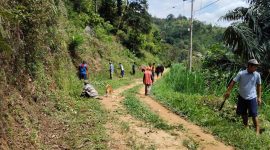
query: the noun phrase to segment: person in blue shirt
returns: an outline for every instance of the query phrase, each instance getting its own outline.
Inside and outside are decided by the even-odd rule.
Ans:
[[[262,102],[261,97],[262,94],[261,89],[261,78],[260,74],[256,71],[259,64],[257,60],[256,59],[252,59],[248,61],[248,66],[246,70],[240,71],[230,84],[224,96],[225,99],[229,98],[232,89],[236,82],[240,83],[239,84],[239,93],[237,107],[236,114],[241,115],[243,120],[243,124],[244,124],[246,128],[248,125],[248,116],[252,117],[253,122],[256,129],[256,133],[259,134],[260,131],[258,117],[258,105],[261,105]]]
[[[79,66],[78,70],[79,68],[79,75],[80,81],[82,79],[87,80],[88,78],[88,67],[85,61],[83,61]]]

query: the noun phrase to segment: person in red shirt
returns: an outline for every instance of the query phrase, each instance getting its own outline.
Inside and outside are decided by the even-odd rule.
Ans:
[[[152,73],[152,71],[150,67],[146,67],[144,72],[143,81],[143,82],[145,86],[145,95],[149,95],[150,90],[151,88],[151,86],[153,82],[152,76],[153,78]]]

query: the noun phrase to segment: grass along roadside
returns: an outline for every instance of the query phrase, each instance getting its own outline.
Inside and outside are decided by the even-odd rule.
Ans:
[[[172,129],[174,127],[165,123],[165,121],[161,119],[158,115],[152,112],[149,107],[146,106],[146,105],[139,101],[137,97],[136,98],[136,94],[141,86],[137,86],[124,92],[125,99],[123,102],[124,105],[128,112],[129,113],[136,118],[151,124],[155,127],[159,129],[168,130]]]
[[[65,141],[69,144],[72,149],[77,149],[81,148],[88,149],[107,149],[107,136],[105,130],[104,124],[105,124],[107,120],[107,116],[106,112],[102,108],[99,101],[95,100],[96,99],[77,98],[76,101],[65,100],[60,103],[62,108],[58,108],[67,110],[58,111],[56,114],[58,119],[62,122],[68,126],[68,136],[65,137]]]
[[[62,88],[58,92],[50,94],[50,103],[51,107],[45,107],[43,110],[44,113],[51,118],[53,124],[61,124],[59,131],[53,131],[53,138],[62,137],[58,140],[64,148],[73,149],[108,149],[107,144],[109,139],[106,130],[105,125],[108,120],[108,114],[103,108],[99,100],[87,98],[81,98],[80,95],[82,91],[83,85],[83,81],[79,81],[76,76],[71,76],[71,74],[67,80],[60,79]],[[123,78],[119,78],[117,77],[113,80],[108,79],[101,75],[92,75],[89,80],[94,86],[97,90],[101,96],[105,94],[105,88],[106,84],[109,84],[115,89],[130,83],[135,80],[136,76],[127,76]],[[45,147],[45,149],[52,149],[49,147]]]
[[[175,89],[176,85],[182,83],[186,83],[190,85],[185,79],[186,78],[180,79],[177,77],[173,77],[178,75],[173,72],[169,72],[162,80],[157,81],[152,90],[154,97],[164,105],[170,109],[178,114],[185,116],[191,121],[201,126],[205,127],[205,130],[211,133],[227,143],[234,146],[238,149],[270,149],[270,140],[269,135],[270,125],[268,121],[263,119],[266,115],[262,114],[258,117],[263,120],[261,120],[261,126],[267,130],[257,137],[252,126],[246,130],[243,126],[241,122],[241,118],[235,115],[234,105],[230,103],[226,103],[226,105],[222,112],[217,111],[216,109],[219,105],[221,101],[219,101],[217,96],[212,96],[207,94],[201,95],[200,92],[190,93],[183,91],[185,90],[179,91],[182,89]],[[172,81],[176,78],[178,78],[178,81]],[[252,124],[251,119],[249,124]],[[178,67],[173,69],[179,69]],[[198,89],[202,89],[201,87]]]

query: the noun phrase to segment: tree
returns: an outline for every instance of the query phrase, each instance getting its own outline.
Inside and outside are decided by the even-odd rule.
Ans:
[[[117,12],[118,16],[122,16],[122,14],[123,8],[122,10],[123,1],[121,0],[117,0]]]
[[[102,3],[100,9],[99,7],[99,12],[100,16],[104,18],[105,20],[110,22],[110,23],[114,24],[114,23],[116,20],[117,15],[115,14],[117,13],[116,10],[116,4],[115,0],[102,0]]]
[[[166,19],[169,21],[174,20],[172,19],[176,19],[175,18],[173,14],[169,14]]]
[[[250,4],[249,8],[239,7],[229,12],[220,19],[232,21],[238,20],[239,22],[234,23],[225,30],[224,37],[225,44],[232,48],[233,52],[241,57],[244,62],[251,58],[255,58],[259,60],[264,65],[269,67],[270,53],[270,41],[269,43],[270,35],[270,9],[269,11],[270,1],[268,0],[247,0]]]
[[[131,28],[137,32],[144,33],[146,34],[150,32],[151,28],[151,17],[149,13],[147,12],[148,6],[147,1],[145,0],[135,0],[130,3],[125,14],[124,19],[127,25],[131,27]]]

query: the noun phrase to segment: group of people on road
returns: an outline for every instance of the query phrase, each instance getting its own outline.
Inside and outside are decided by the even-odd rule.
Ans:
[[[164,66],[159,64],[160,65],[155,66],[155,63],[151,64],[148,65],[150,66],[141,67],[142,72],[144,72],[143,81],[143,82],[145,85],[145,95],[149,95],[149,94],[151,87],[155,80],[155,73],[158,79],[159,75],[163,76],[162,75],[164,71]],[[88,66],[86,62],[84,61],[79,65],[78,69],[79,75],[80,80],[84,79],[85,84],[84,89],[83,95],[87,94],[91,93],[89,89],[93,89],[93,90],[95,94],[90,96],[90,97],[94,97],[97,96],[96,91],[90,83],[88,82],[89,72]],[[114,66],[112,62],[113,61],[109,61],[109,73],[110,79],[113,79],[114,74],[115,70]],[[121,63],[119,63],[120,74],[122,78],[123,78],[125,74],[125,70],[123,64]],[[136,74],[136,69],[137,67],[135,62],[132,64],[131,71],[132,69],[131,74],[134,75]],[[88,93],[87,91],[88,89]],[[92,88],[89,88],[90,87]]]
[[[86,62],[84,61],[79,65],[78,69],[79,77],[80,80],[85,79],[83,80],[87,80],[89,76],[88,66]],[[109,73],[110,79],[113,79],[113,77],[115,70],[113,63],[110,60],[109,65]],[[122,78],[123,78],[125,74],[125,70],[123,64],[121,63],[119,63],[120,74]],[[136,65],[135,61],[132,65],[132,70],[131,74],[134,75],[135,75],[136,71]]]
[[[262,83],[260,74],[256,71],[259,64],[256,59],[250,59],[247,64],[247,69],[239,72],[229,85],[225,94],[223,98],[228,99],[235,83],[239,82],[239,92],[236,113],[242,116],[244,126],[248,127],[248,117],[252,117],[252,118],[257,135],[260,133],[260,129],[258,117],[258,107],[262,102],[261,95],[262,97],[262,90],[261,85]],[[155,66],[155,63],[152,64],[149,64],[149,66],[141,67],[142,72],[144,73],[143,78],[143,83],[145,86],[145,95],[149,95],[150,90],[155,80],[155,73],[157,78],[164,73],[164,65],[159,65]],[[88,66],[84,60],[79,66],[79,78],[85,80],[85,85],[83,94],[88,96],[86,97],[98,97],[97,91],[94,88],[87,80],[89,75],[88,70]],[[109,67],[110,79],[113,79],[114,69],[114,65],[110,60]],[[119,62],[119,68],[121,71],[121,77],[123,78],[125,74],[124,66]],[[136,71],[136,65],[135,61],[132,65],[132,74],[135,75]]]
[[[113,79],[113,75],[115,71],[115,69],[113,64],[110,60],[109,65],[109,69],[110,79]],[[125,70],[123,64],[121,63],[119,63],[120,74],[122,78],[123,78],[125,74]],[[132,65],[132,74],[135,75],[136,69],[136,65],[135,61]]]

